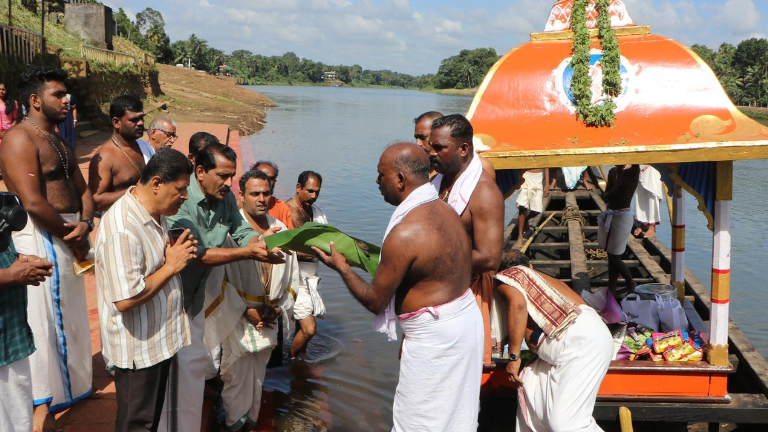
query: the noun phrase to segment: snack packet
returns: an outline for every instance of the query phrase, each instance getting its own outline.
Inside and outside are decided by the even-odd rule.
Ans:
[[[652,337],[653,343],[653,348],[656,354],[660,354],[665,352],[669,348],[678,346],[683,345],[684,341],[681,334],[681,330],[676,330],[671,332],[665,333],[653,333]]]
[[[696,331],[691,331],[689,336],[689,340],[694,346],[697,350],[701,350],[704,344],[703,340],[701,337],[700,332]]]
[[[664,358],[668,361],[680,361],[684,358],[694,353],[697,349],[690,343],[685,343],[685,344],[678,346],[668,348],[663,354]]]
[[[680,360],[683,361],[702,361],[703,359],[703,354],[702,350],[697,350]]]

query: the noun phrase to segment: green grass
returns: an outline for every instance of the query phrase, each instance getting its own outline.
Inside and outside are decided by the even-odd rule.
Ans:
[[[80,44],[88,44],[84,40],[66,32],[63,24],[59,25],[46,21],[45,26],[45,34],[48,44],[58,45],[62,50],[61,54],[66,57],[75,58],[80,57]],[[41,16],[31,12],[24,8],[19,0],[12,0],[12,23],[14,27],[20,28],[40,34],[41,32]],[[8,24],[8,2],[3,0],[0,4],[0,23]]]

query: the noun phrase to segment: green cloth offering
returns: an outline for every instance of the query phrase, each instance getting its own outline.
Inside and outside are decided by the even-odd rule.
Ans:
[[[312,245],[330,255],[330,242],[333,241],[337,251],[343,255],[351,266],[366,270],[373,277],[378,266],[380,253],[380,247],[345,234],[332,225],[313,222],[307,222],[300,228],[286,231],[282,231],[264,238],[269,250],[279,247],[294,251],[313,254]]]

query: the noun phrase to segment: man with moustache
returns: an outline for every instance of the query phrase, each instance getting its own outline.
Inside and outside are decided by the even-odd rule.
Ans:
[[[291,213],[291,211],[288,206],[274,195],[275,191],[275,187],[279,172],[278,166],[274,162],[263,160],[255,162],[257,163],[252,166],[251,170],[256,169],[266,174],[269,179],[271,190],[271,195],[269,201],[269,207],[268,211],[269,215],[279,220],[286,225],[287,229],[294,229]]]
[[[228,264],[226,269],[229,282],[235,285],[235,290],[229,290],[224,294],[233,297],[219,303],[209,315],[209,321],[215,317],[236,316],[241,317],[234,326],[227,326],[227,334],[221,337],[222,354],[221,377],[224,383],[222,397],[226,415],[225,423],[228,430],[237,430],[243,427],[251,431],[258,419],[261,404],[262,388],[268,362],[273,351],[278,345],[278,316],[282,315],[286,334],[292,327],[291,315],[299,281],[298,263],[293,253],[285,256],[285,264],[260,263],[245,261]],[[240,190],[243,200],[243,207],[240,213],[254,230],[261,235],[268,235],[276,230],[287,229],[284,224],[267,213],[269,199],[272,193],[268,176],[256,169],[247,172],[240,178]],[[214,292],[221,291],[221,287],[214,287]],[[239,275],[236,281],[230,275]]]
[[[477,431],[478,402],[482,370],[482,317],[468,288],[471,275],[471,245],[460,220],[454,210],[439,200],[435,190],[428,181],[430,162],[423,150],[410,143],[399,143],[386,148],[377,165],[379,188],[386,202],[396,206],[384,235],[380,262],[372,283],[367,283],[355,273],[332,243],[330,256],[315,247],[315,252],[326,265],[339,272],[352,294],[365,308],[389,322],[399,320],[404,334],[399,380],[393,406],[393,431]],[[397,337],[393,324],[379,330],[387,333],[390,339]]]
[[[60,69],[42,66],[31,68],[20,76],[20,98],[28,113],[26,119],[5,134],[0,152],[0,170],[9,190],[19,195],[29,216],[28,223],[22,231],[13,233],[13,241],[19,254],[38,256],[54,263],[53,273],[38,289],[28,290],[28,320],[34,336],[36,350],[30,357],[32,387],[35,407],[34,416],[34,430],[52,430],[53,418],[47,412],[63,409],[90,394],[92,379],[92,359],[84,279],[73,272],[73,264],[84,259],[89,250],[88,234],[92,229],[93,199],[79,168],[74,152],[54,131],[55,126],[66,118],[68,107],[67,90],[64,84],[66,73]]]
[[[455,114],[436,119],[433,123],[430,138],[430,161],[437,166],[439,174],[431,181],[441,199],[453,208],[460,217],[464,228],[470,239],[472,256],[472,289],[482,313],[485,332],[485,346],[482,364],[489,369],[494,367],[491,356],[490,310],[492,301],[493,285],[493,275],[500,263],[503,246],[503,225],[504,207],[502,195],[495,183],[483,169],[480,160],[480,156],[475,153],[473,147],[473,129],[469,121],[461,115]]]
[[[171,393],[176,388],[176,394],[166,394],[165,402],[159,430],[200,431],[201,415],[206,374],[213,366],[204,342],[205,322],[205,284],[222,284],[223,274],[219,280],[209,279],[213,267],[243,260],[255,260],[276,264],[285,262],[277,250],[269,252],[260,236],[251,227],[240,214],[236,200],[230,189],[236,171],[237,155],[233,149],[218,142],[203,147],[195,157],[195,166],[188,189],[189,197],[175,216],[168,218],[170,229],[189,229],[197,242],[197,259],[190,262],[182,272],[184,308],[191,322],[191,344],[178,351],[176,364],[171,369]],[[233,248],[223,247],[228,235],[239,247]],[[178,409],[174,411],[169,403],[177,400]]]
[[[159,116],[154,118],[150,124],[147,134],[148,139],[145,144],[148,144],[148,149],[141,148],[145,158],[145,162],[148,162],[149,158],[157,152],[164,148],[170,148],[178,138],[176,122],[171,118],[167,116]],[[141,140],[137,140],[141,146],[145,142]]]
[[[316,323],[315,316],[322,317],[326,311],[319,292],[319,285],[320,279],[317,275],[319,265],[317,260],[313,255],[297,252],[301,282],[298,288],[298,293],[294,310],[294,317],[298,322],[298,329],[293,339],[290,352],[292,358],[301,356],[306,352],[306,348],[316,332]],[[294,228],[299,228],[308,222],[329,223],[326,216],[315,203],[319,196],[322,184],[322,178],[320,174],[312,171],[304,171],[299,175],[296,187],[296,194],[286,203],[291,211],[291,217]]]
[[[151,156],[152,147],[140,139],[144,133],[144,114],[142,101],[132,95],[124,95],[116,98],[110,105],[110,116],[113,129],[113,133],[109,139],[100,145],[89,164],[89,186],[98,210],[104,212],[124,194],[128,187],[136,184],[140,178],[146,162]]]
[[[157,153],[147,164],[138,185],[129,187],[125,194],[115,202],[103,216],[97,232],[95,261],[101,336],[103,354],[114,367],[117,404],[115,431],[157,430],[172,360],[180,349],[190,343],[189,321],[183,310],[182,283],[179,274],[190,261],[196,258],[194,241],[188,229],[170,244],[167,227],[167,217],[174,215],[188,197],[187,188],[193,167],[185,155],[173,149],[165,149]]]

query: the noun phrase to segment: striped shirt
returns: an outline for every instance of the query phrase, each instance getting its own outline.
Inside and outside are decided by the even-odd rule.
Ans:
[[[121,314],[113,303],[136,296],[145,289],[145,279],[159,269],[165,262],[164,254],[167,237],[167,221],[162,215],[158,224],[132,194],[136,186],[132,186],[103,216],[97,233],[95,258],[99,314],[103,355],[116,367],[126,369],[145,368],[171,358],[182,347],[190,344],[189,320],[183,309],[183,298],[181,277],[177,274],[147,302]]]

